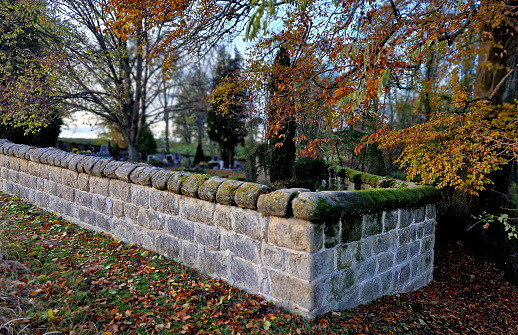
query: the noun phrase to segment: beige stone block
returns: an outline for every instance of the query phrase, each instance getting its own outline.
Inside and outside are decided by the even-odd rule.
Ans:
[[[270,221],[268,234],[269,238],[269,242],[279,246],[295,250],[310,252],[316,251],[322,248],[324,239],[323,232],[324,228],[324,224],[314,224],[308,221],[294,218],[289,218],[271,217]]]
[[[213,224],[213,220],[215,209],[215,204],[213,203],[198,199],[186,197],[187,196],[179,196],[180,208],[180,215],[184,218],[192,221],[199,222],[207,224]]]

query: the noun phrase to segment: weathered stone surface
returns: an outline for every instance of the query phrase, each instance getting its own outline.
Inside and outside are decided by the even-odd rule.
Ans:
[[[168,170],[160,169],[157,172],[152,175],[151,180],[152,185],[155,189],[162,190],[166,190],[167,188],[167,182],[169,178],[173,175],[173,172]]]
[[[112,229],[112,220],[113,220],[111,216],[104,215],[102,214],[97,212],[96,214],[95,221],[96,226],[106,233],[111,233]]]
[[[222,234],[221,237],[220,248],[222,251],[229,250],[233,256],[241,258],[254,263],[259,264],[260,262],[260,250],[261,244],[259,241],[251,239],[246,236],[238,234]]]
[[[193,198],[184,197],[180,197],[180,215],[184,218],[192,221],[199,222],[207,224],[213,224],[213,220],[215,208],[215,204],[205,201]]]
[[[279,298],[281,300],[290,301],[310,311],[317,308],[322,305],[325,294],[323,282],[319,281],[310,283],[306,281],[288,277],[274,271],[268,271],[271,279],[271,285],[272,295]]]
[[[339,301],[344,294],[346,292],[353,286],[354,282],[354,271],[350,269],[346,269],[343,271],[341,271],[325,280],[325,284],[327,288],[327,295],[328,299],[336,300]]]
[[[75,199],[75,189],[64,185],[58,184],[57,185],[57,195],[61,198],[67,201],[74,201]]]
[[[362,235],[363,220],[362,216],[346,216],[341,219],[342,230],[341,243],[347,243],[360,240]]]
[[[89,159],[84,161],[83,164],[84,172],[87,174],[92,175],[92,170],[96,163],[97,163],[102,159],[98,157],[89,156]]]
[[[85,156],[79,155],[73,155],[73,157],[69,160],[68,165],[68,169],[69,169],[76,172],[80,172],[79,170],[78,169],[78,165],[80,161],[86,158]],[[85,172],[82,170],[81,172]],[[32,161],[32,156],[31,159]]]
[[[397,210],[394,210],[390,211],[385,211],[383,214],[383,232],[387,232],[396,228],[397,227],[398,219],[398,212]]]
[[[85,192],[89,192],[90,190],[90,176],[87,174],[83,173],[79,173],[77,180],[77,185],[78,189]]]
[[[174,259],[179,261],[181,254],[181,241],[173,236],[167,235],[158,235],[155,240],[155,248],[158,253],[165,256],[165,257]]]
[[[269,227],[269,242],[279,246],[301,251],[312,252],[319,250],[323,245],[323,224],[313,224],[304,220],[293,218],[285,218],[271,217]]]
[[[146,167],[139,175],[137,180],[137,184],[147,186],[152,186],[152,179],[153,175],[162,170],[162,169],[155,167]]]
[[[210,226],[199,224],[194,224],[194,241],[202,245],[211,250],[216,250],[216,251],[220,250],[220,232],[218,228]]]
[[[376,259],[371,259],[359,265],[355,271],[355,280],[357,283],[361,283],[368,279],[373,277],[375,275],[376,271],[377,263]]]
[[[54,196],[57,196],[57,183],[54,182],[49,180],[44,180],[44,188],[43,190],[47,193]],[[18,180],[18,174],[16,174],[16,178],[15,179],[15,175],[10,173],[9,176],[10,181],[17,182]]]
[[[365,304],[374,300],[378,297],[380,296],[380,289],[381,285],[380,279],[376,277],[368,281],[362,285],[361,284],[360,291],[360,300],[362,304]]]
[[[423,237],[429,236],[435,233],[435,226],[436,222],[431,220],[425,223],[423,231]]]
[[[96,164],[92,167],[91,172],[92,175],[98,177],[104,177],[103,172],[107,165],[111,163],[113,161],[109,159],[99,159]]]
[[[332,199],[330,195],[324,193],[308,192],[299,194],[292,202],[293,214],[297,217],[309,221],[324,220],[332,222],[337,221],[340,215],[341,208],[336,201]]]
[[[199,262],[199,258],[198,245],[194,243],[191,243],[186,241],[182,241],[182,250],[181,259],[184,264],[191,267],[194,267],[198,268]]]
[[[249,183],[247,182],[240,185],[236,191],[234,198],[235,203],[240,207],[250,209],[257,210],[257,205],[258,197],[262,194],[267,194],[271,189],[267,186],[255,183]]]
[[[89,192],[85,192],[77,190],[75,192],[75,202],[79,205],[86,207],[91,208],[92,204],[92,200],[93,196]]]
[[[286,271],[286,250],[271,244],[267,243],[263,241],[261,248],[261,254],[262,264],[267,267],[270,268],[281,271]]]
[[[137,224],[151,230],[163,230],[165,222],[165,216],[157,212],[148,210],[147,209],[139,208],[137,216]]]
[[[177,216],[167,216],[165,219],[165,224],[164,229],[167,233],[176,237],[182,240],[185,240],[190,242],[194,242],[194,222],[187,220],[181,218]]]
[[[436,216],[436,205],[434,204],[430,204],[426,206],[425,211],[426,216],[426,220],[435,220]]]
[[[358,243],[356,257],[356,262],[359,263],[363,262],[371,257],[373,248],[374,241],[373,237],[369,239],[363,240]]]
[[[292,276],[298,278],[312,281],[324,276],[325,278],[334,271],[334,250],[325,250],[323,251],[310,254],[294,252],[288,252],[286,260],[287,266],[287,272]]]
[[[192,174],[185,172],[173,172],[173,175],[168,179],[167,184],[167,189],[172,192],[177,194],[181,194],[181,190],[183,182],[190,176],[192,175]]]
[[[412,210],[408,209],[399,209],[399,223],[398,228],[404,228],[410,226],[413,222],[413,214]]]
[[[230,277],[234,284],[238,287],[259,292],[262,290],[263,279],[262,272],[261,268],[251,263],[241,259],[237,258],[233,258],[231,263],[230,270]]]
[[[162,213],[170,215],[178,215],[179,211],[178,206],[178,195],[174,194],[170,192],[162,191],[154,189],[149,189],[150,204],[150,208],[156,211],[162,212]]]
[[[152,232],[144,228],[137,228],[138,226],[134,229],[132,238],[133,238],[135,243],[141,246],[146,249],[154,251],[154,236]]]
[[[203,182],[199,187],[198,190],[198,194],[199,198],[203,200],[212,202],[216,202],[216,197],[217,191],[220,185],[228,179],[226,179],[218,177],[211,177]]]
[[[341,236],[340,235],[340,222],[335,220],[331,221],[326,221],[325,223],[324,230],[324,234],[325,238],[324,243],[326,248],[332,248],[339,244]]]
[[[128,183],[121,180],[113,179],[110,180],[109,188],[110,196],[116,199],[126,202],[130,202],[131,196],[131,184]]]
[[[300,189],[283,189],[271,193],[260,195],[257,202],[258,211],[265,215],[269,215],[283,217],[287,217],[291,216],[292,212],[292,207],[291,203],[293,199],[306,190]]]
[[[116,200],[112,200],[113,204],[112,210],[115,217],[117,218],[121,218],[125,216],[124,207],[124,203],[120,201]]]
[[[96,226],[96,212],[89,208],[81,206],[78,206],[78,219],[83,222],[90,225],[95,226]]]
[[[150,202],[150,191],[149,187],[144,186],[140,185],[132,184],[130,185],[131,191],[131,203],[132,203],[145,208],[149,208]]]
[[[201,272],[207,275],[215,277],[224,278],[229,278],[230,260],[226,255],[221,252],[217,252],[208,250],[204,250],[204,252],[199,254],[199,267]]]
[[[139,166],[135,164],[131,163],[124,163],[124,164],[120,166],[115,170],[115,174],[117,177],[119,179],[126,182],[131,182],[130,177],[131,173]]]
[[[148,167],[140,165],[139,165],[130,173],[129,177],[130,181],[135,184],[139,184],[139,178],[142,173]]]
[[[394,254],[391,252],[387,252],[385,253],[380,254],[377,256],[378,268],[377,273],[382,273],[386,271],[391,268],[394,264]]]
[[[216,194],[216,199],[218,203],[223,204],[230,205],[234,205],[236,204],[234,198],[236,192],[239,186],[240,186],[244,183],[243,182],[235,180],[228,180],[224,182],[223,182],[219,187]]]
[[[232,211],[233,215],[232,218],[232,222],[233,230],[238,233],[243,234],[253,239],[258,240],[265,238],[266,232],[267,221],[270,218],[261,216],[257,211],[250,210],[248,209],[236,208]]]
[[[382,233],[383,229],[382,213],[375,213],[371,214],[364,214],[363,217],[363,224],[362,237],[364,238],[380,234]]]
[[[124,209],[125,217],[131,221],[132,223],[136,225],[137,224],[137,220],[139,208],[138,207],[134,205],[129,203],[125,203],[124,205]]]
[[[182,184],[181,189],[181,193],[190,197],[197,198],[198,198],[198,190],[201,185],[208,179],[208,175],[194,174],[192,175],[187,177]]]
[[[124,162],[110,160],[107,164],[102,170],[102,176],[112,179],[118,179],[116,172],[118,168],[125,164]]]
[[[337,270],[341,271],[341,270],[345,269],[350,268],[354,265],[356,252],[357,252],[357,244],[353,243],[349,243],[351,244],[346,244],[337,248],[336,250],[337,254]]]
[[[78,188],[78,178],[79,174],[77,172],[67,169],[63,169],[62,172],[62,182],[63,184],[72,188]]]
[[[112,207],[113,209],[113,203],[111,199],[101,195],[94,194],[93,196],[92,194],[92,208],[93,208],[98,212],[103,214],[107,216],[112,216],[113,214]]]
[[[101,195],[106,197],[110,195],[109,188],[110,180],[106,178],[102,178],[94,176],[90,176],[89,183],[90,188],[90,192],[93,193]]]
[[[238,208],[225,205],[217,204],[216,203],[214,215],[213,221],[214,220],[216,226],[222,228],[226,230],[232,230],[232,223],[237,212],[240,209]]]

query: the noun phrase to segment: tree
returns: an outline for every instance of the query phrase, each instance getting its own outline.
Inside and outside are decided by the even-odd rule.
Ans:
[[[0,5],[0,119],[4,124],[3,130],[8,132],[3,136],[14,136],[22,141],[30,141],[39,135],[30,135],[22,140],[22,133],[35,132],[41,135],[50,131],[39,130],[50,124],[51,129],[50,134],[59,133],[59,112],[56,108],[56,103],[62,100],[58,88],[64,83],[66,76],[63,67],[63,54],[49,44],[46,33],[57,34],[61,32],[61,25],[51,15],[44,2],[36,0],[13,1],[1,0]],[[10,129],[14,127],[19,129]]]
[[[297,124],[293,117],[293,104],[286,95],[285,90],[285,74],[286,68],[290,66],[290,60],[289,55],[284,47],[280,46],[274,61],[274,67],[271,75],[270,102],[268,109],[269,118],[273,123],[269,138],[270,150],[269,158],[270,162],[270,177],[272,182],[279,181],[288,181],[292,176],[293,164],[296,157],[296,152],[295,137]],[[282,117],[285,119],[279,124],[274,121]],[[284,112],[286,115],[276,115]]]
[[[224,49],[221,49],[218,55],[214,79],[214,86],[219,85],[225,85],[228,93],[223,96],[212,93],[212,107],[207,116],[207,125],[209,138],[218,143],[220,148],[221,158],[224,162],[225,167],[228,168],[232,166],[234,161],[234,149],[239,143],[243,143],[246,135],[246,119],[245,108],[241,103],[244,98],[245,92],[243,88],[235,86],[235,82],[239,77],[239,65],[241,61],[241,56],[236,52],[234,59],[227,54]]]

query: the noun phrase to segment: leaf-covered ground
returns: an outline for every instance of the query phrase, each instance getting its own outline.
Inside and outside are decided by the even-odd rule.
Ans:
[[[486,264],[475,263],[466,253],[461,244],[436,246],[435,273],[433,283],[416,292],[385,297],[374,302],[351,310],[330,313],[318,319],[308,321],[265,302],[262,298],[231,287],[222,281],[208,278],[180,264],[136,247],[124,244],[107,236],[84,230],[24,202],[0,194],[0,334],[170,334],[448,334],[518,334],[518,289],[507,284],[499,271]]]

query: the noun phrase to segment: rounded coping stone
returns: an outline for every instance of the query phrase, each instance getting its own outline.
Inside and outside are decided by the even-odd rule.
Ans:
[[[190,176],[192,175],[191,173],[180,171],[182,172],[173,172],[173,176],[170,177],[167,182],[167,189],[172,192],[177,194],[181,194],[181,190],[183,182]]]
[[[217,202],[221,204],[232,205],[236,205],[234,198],[237,190],[243,183],[242,181],[234,180],[227,180],[220,185],[218,189],[216,194],[216,198]]]
[[[15,156],[19,158],[25,159],[25,153],[31,148],[30,146],[21,144],[22,145],[18,145],[15,150]]]
[[[130,175],[133,171],[134,170],[139,167],[137,164],[129,163],[123,163],[116,171],[115,169],[115,173],[119,179],[129,183],[131,182],[130,177]]]
[[[186,178],[182,184],[181,189],[182,194],[189,196],[189,197],[198,198],[198,190],[201,184],[202,185],[209,177],[210,176],[198,174],[194,174]]]
[[[23,157],[27,160],[31,160],[32,151],[33,152],[38,148],[34,147],[32,147],[25,153],[25,157]]]
[[[60,149],[57,149],[57,151],[54,155],[50,156],[52,157],[52,165],[58,167],[62,167],[62,163],[65,159],[67,154],[68,153]]]
[[[269,192],[270,188],[265,185],[255,183],[245,182],[237,189],[234,198],[235,203],[240,207],[250,209],[257,210],[257,204],[258,198],[261,194],[265,194]]]
[[[217,191],[220,185],[224,182],[228,180],[228,179],[223,178],[219,177],[212,177],[208,179],[202,184],[201,184],[198,190],[198,194],[199,198],[203,200],[212,202],[216,202],[216,197]]]
[[[151,178],[151,182],[153,187],[156,189],[161,190],[165,190],[167,187],[167,182],[170,177],[174,174],[172,171],[163,169],[159,169]]]
[[[103,171],[108,164],[112,161],[111,159],[103,158],[101,158],[93,167],[91,171],[92,173],[92,175],[99,177],[103,177]]]
[[[68,169],[72,170],[73,171],[79,172],[77,166],[79,162],[85,157],[78,154],[71,154],[73,157],[69,160],[68,165]]]
[[[258,211],[263,214],[268,215],[282,217],[288,217],[292,215],[292,211],[291,204],[292,200],[301,193],[310,192],[310,189],[305,189],[298,188],[294,189],[282,189],[271,193],[260,195],[257,202]]]
[[[5,141],[7,142],[3,142],[2,145],[2,153],[6,155],[9,155],[9,148],[15,145],[15,144],[7,140]]]
[[[340,206],[329,194],[325,194],[318,192],[306,192],[298,195],[292,202],[293,213],[295,217],[310,221],[330,219],[338,219],[340,215]]]
[[[87,156],[90,158],[86,161],[85,161],[83,166],[84,166],[85,173],[92,175],[92,170],[96,163],[97,164],[101,159],[101,158],[93,156]]]
[[[44,150],[43,151],[39,157],[39,162],[42,164],[47,164],[47,158],[51,153],[52,155],[53,149],[49,148],[48,148]]]
[[[90,157],[88,156],[79,155],[82,156],[81,158],[77,163],[77,164],[76,168],[77,172],[81,173],[85,173],[85,165],[89,160]]]
[[[102,171],[102,176],[112,179],[118,179],[116,172],[117,169],[125,163],[123,162],[110,160],[107,165],[106,165]]]
[[[148,166],[139,174],[137,180],[137,184],[145,186],[152,186],[152,176],[162,169],[156,167],[150,166]]]
[[[68,169],[69,163],[74,156],[74,154],[67,152],[66,152],[62,155],[60,163],[60,167],[67,169]]]
[[[134,184],[138,184],[139,177],[141,173],[145,170],[146,167],[139,164],[136,164],[139,166],[133,170],[129,176],[129,178]]]
[[[356,212],[356,208],[352,199],[351,194],[354,192],[348,191],[324,191],[320,193],[329,195],[338,205],[340,208],[341,216],[354,214]]]
[[[12,143],[14,144],[7,149],[8,155],[13,156],[14,156],[14,153],[18,145],[19,144]]]
[[[45,148],[37,148],[31,152],[30,159],[35,162],[41,163],[41,156],[47,151],[51,149]]]

